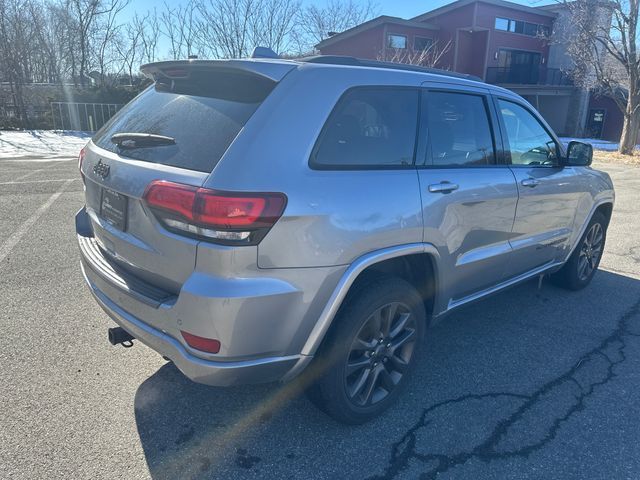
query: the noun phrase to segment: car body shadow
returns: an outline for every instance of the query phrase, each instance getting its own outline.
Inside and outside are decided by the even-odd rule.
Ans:
[[[184,478],[243,478],[250,473],[255,477],[274,478],[320,477],[391,478],[414,468],[426,478],[481,460],[513,458],[524,461],[533,453],[542,454],[561,428],[569,428],[568,420],[583,410],[586,400],[604,389],[617,388],[609,381],[624,368],[626,344],[640,341],[640,280],[607,271],[599,271],[590,286],[579,292],[567,292],[545,282],[540,290],[532,281],[457,311],[430,330],[426,344],[420,353],[418,368],[397,405],[384,415],[366,425],[350,427],[337,424],[316,409],[300,392],[295,383],[219,388],[198,385],[185,378],[171,363],[163,366],[140,386],[135,397],[135,415],[140,438],[151,476],[155,479]],[[578,477],[593,474],[595,466],[583,459],[570,471]],[[561,470],[545,472],[543,467],[538,474],[553,476]],[[598,446],[599,451],[618,448],[607,444]]]

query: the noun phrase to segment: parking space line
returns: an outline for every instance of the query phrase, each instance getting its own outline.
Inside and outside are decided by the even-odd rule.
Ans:
[[[57,158],[53,157],[49,157],[45,158],[16,158],[4,159],[0,158],[0,163],[26,163],[24,162],[33,163],[48,163],[55,162],[60,163],[64,162],[77,161],[77,158],[71,157],[72,158],[67,157],[63,157]]]
[[[25,179],[40,172],[50,169],[54,167],[58,167],[58,166],[55,162],[51,165],[45,166],[45,167],[33,170],[29,172],[14,179],[13,180],[13,181],[17,181]]]
[[[65,178],[63,179],[53,179],[39,180],[17,181],[0,182],[0,185],[27,184],[40,183],[61,182],[64,181],[69,182],[77,180],[80,180],[80,178]]]
[[[37,169],[32,171],[18,177],[13,180],[16,181],[22,180],[31,176],[44,170],[45,169]]]
[[[44,204],[40,206],[37,211],[24,222],[18,228],[5,242],[0,245],[0,264],[9,254],[29,229],[51,206],[62,193],[67,186],[72,182],[73,180],[67,180]]]

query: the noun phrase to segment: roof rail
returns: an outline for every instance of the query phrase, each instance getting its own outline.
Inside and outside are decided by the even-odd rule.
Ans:
[[[356,57],[336,55],[316,55],[318,56],[305,57],[297,60],[301,62],[324,64],[341,65],[367,67],[410,71],[433,74],[463,79],[482,82],[482,79],[474,75],[458,73],[440,69],[428,67],[384,61],[380,61],[356,58]]]

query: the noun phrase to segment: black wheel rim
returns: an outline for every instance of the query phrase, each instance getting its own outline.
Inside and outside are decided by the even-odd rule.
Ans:
[[[580,250],[578,261],[577,272],[579,280],[583,281],[587,280],[592,273],[597,267],[602,253],[604,240],[604,231],[600,223],[594,223],[590,228],[586,234]]]
[[[380,307],[369,316],[352,343],[345,367],[344,379],[347,396],[351,402],[360,407],[365,407],[376,404],[388,396],[398,385],[407,371],[414,349],[417,336],[415,320],[408,305],[398,302],[393,302]]]

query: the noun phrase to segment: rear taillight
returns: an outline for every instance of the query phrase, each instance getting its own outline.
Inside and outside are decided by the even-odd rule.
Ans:
[[[84,147],[80,150],[78,158],[78,167],[83,183],[85,182],[85,177],[82,171],[82,166],[86,151],[85,150],[86,147]]]
[[[229,245],[254,245],[260,242],[282,214],[286,205],[286,196],[281,193],[263,193],[227,192],[195,187],[167,181],[158,180],[150,183],[144,194],[144,200],[157,218],[169,230],[217,243]]]

